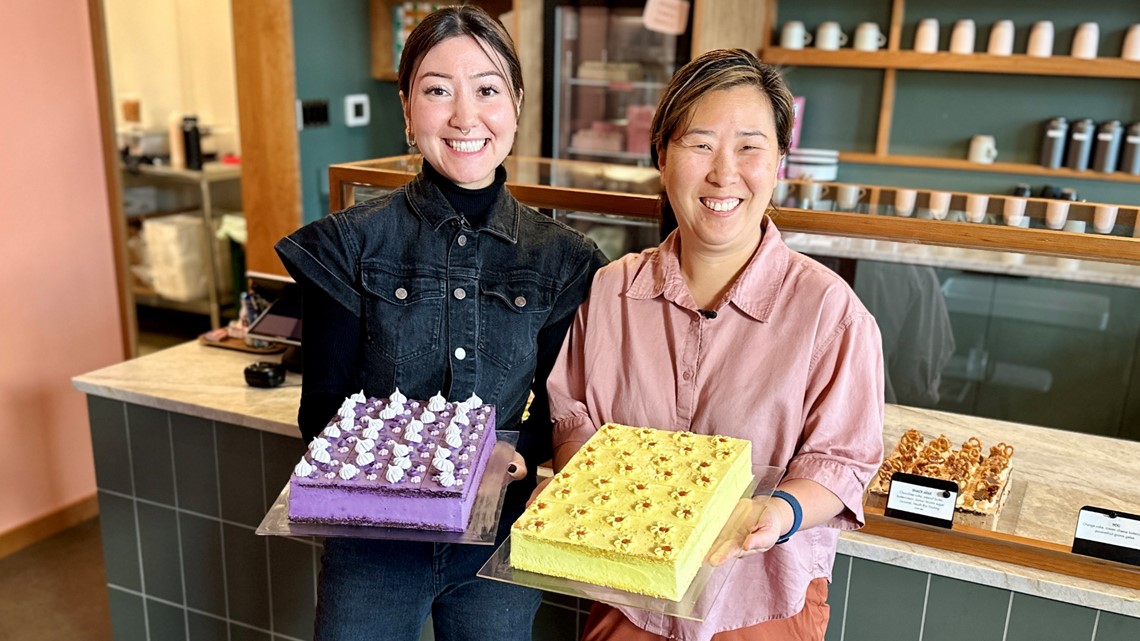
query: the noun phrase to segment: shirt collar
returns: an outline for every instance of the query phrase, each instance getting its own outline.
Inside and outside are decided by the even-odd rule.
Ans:
[[[761,224],[762,236],[760,245],[726,296],[728,302],[758,321],[766,323],[772,312],[789,266],[789,250],[783,242],[777,226],[766,216]],[[661,296],[673,303],[693,311],[697,309],[680,271],[680,231],[674,230],[659,247],[647,253],[647,257],[626,290],[626,295],[635,299],[649,299]]]
[[[460,217],[459,213],[454,210],[440,189],[420,173],[404,187],[412,211],[436,231],[445,223]],[[511,196],[504,185],[482,224],[475,227],[476,232],[488,232],[513,244],[517,242],[518,232],[522,205]]]

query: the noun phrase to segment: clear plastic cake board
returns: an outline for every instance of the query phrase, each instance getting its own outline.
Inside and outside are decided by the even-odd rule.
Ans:
[[[454,532],[406,528],[297,523],[289,521],[288,514],[290,487],[287,483],[256,530],[257,535],[338,537],[343,538],[380,539],[486,545],[493,545],[509,480],[505,472],[514,455],[519,433],[515,431],[496,431],[497,442],[489,458],[474,501],[467,529],[462,532]]]
[[[510,541],[509,536],[477,573],[480,577],[621,606],[627,606],[685,619],[702,621],[717,598],[740,554],[730,555],[715,567],[706,559],[683,597],[678,601],[648,596],[579,581],[514,569],[510,564]],[[763,511],[773,491],[783,476],[785,469],[777,467],[753,465],[754,480],[744,494],[736,510],[727,521],[708,557],[712,557],[729,549],[739,550],[739,544],[750,532],[749,526]]]

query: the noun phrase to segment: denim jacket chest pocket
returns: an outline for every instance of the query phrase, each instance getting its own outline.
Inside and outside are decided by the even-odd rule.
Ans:
[[[395,363],[402,363],[436,351],[440,348],[445,299],[445,280],[439,276],[431,273],[413,271],[394,273],[376,266],[365,265],[362,269],[362,287],[365,293],[364,307],[366,340],[371,348]]]
[[[507,370],[533,356],[537,348],[537,336],[550,314],[556,294],[553,284],[544,283],[533,273],[506,275],[482,275],[480,282],[480,330],[478,340],[478,347],[482,354]]]

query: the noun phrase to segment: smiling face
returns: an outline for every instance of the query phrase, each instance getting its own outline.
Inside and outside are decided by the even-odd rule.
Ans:
[[[760,241],[760,225],[771,198],[780,159],[773,111],[768,97],[754,86],[740,86],[711,92],[695,104],[688,124],[677,130],[665,149],[659,151],[662,182],[676,216],[682,239],[682,251],[695,251],[716,256],[751,255]]]
[[[427,52],[418,64],[408,95],[400,94],[408,127],[425,159],[443,175],[462,187],[475,189],[492,184],[495,170],[511,151],[517,126],[518,105],[509,82],[502,73],[507,64],[495,53],[493,59],[474,37],[458,36],[444,40]]]

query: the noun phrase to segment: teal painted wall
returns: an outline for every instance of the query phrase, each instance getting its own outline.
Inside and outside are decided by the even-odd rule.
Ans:
[[[404,125],[395,83],[375,80],[371,76],[371,43],[368,0],[293,0],[293,14],[297,99],[329,99],[329,126],[304,129],[299,132],[302,202],[305,222],[313,221],[328,213],[328,186],[327,167],[331,164],[404,154]],[[345,125],[344,96],[359,93],[369,94],[371,118],[368,126],[351,128]]]

